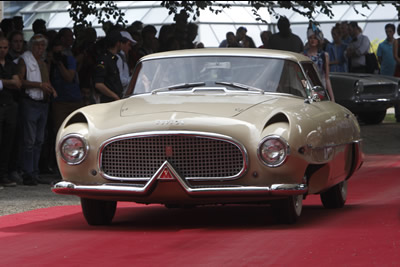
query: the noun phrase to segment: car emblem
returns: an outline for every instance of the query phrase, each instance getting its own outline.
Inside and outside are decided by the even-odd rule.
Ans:
[[[180,126],[184,125],[184,121],[182,120],[157,120],[156,123],[156,125],[167,126]]]
[[[166,166],[165,166],[163,170],[161,172],[158,178],[158,179],[163,180],[173,180],[175,179],[173,174],[172,174],[170,169]]]
[[[172,157],[173,155],[173,150],[172,146],[167,146],[166,145],[165,150],[166,157]]]

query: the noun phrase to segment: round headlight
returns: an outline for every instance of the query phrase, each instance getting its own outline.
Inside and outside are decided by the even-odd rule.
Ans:
[[[84,138],[82,136],[78,135],[69,135],[64,137],[62,141],[60,142],[60,146],[59,148],[61,156],[67,163],[71,165],[75,165],[80,163],[84,160],[86,156],[88,151],[88,147],[86,142]]]
[[[263,162],[265,164],[270,167],[277,167],[284,163],[289,153],[289,146],[285,140],[278,136],[267,136],[260,142],[259,149],[259,154],[258,152],[259,157]]]

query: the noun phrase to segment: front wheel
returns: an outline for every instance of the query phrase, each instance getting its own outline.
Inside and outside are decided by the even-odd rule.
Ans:
[[[320,196],[323,206],[330,209],[341,208],[343,207],[346,201],[347,197],[347,192],[348,182],[344,181],[334,186],[327,191],[320,194]]]
[[[303,195],[297,195],[295,196],[290,196],[287,198],[274,201],[272,205],[273,210],[275,214],[275,215],[280,223],[291,224],[296,223],[301,214],[303,205],[302,206]]]
[[[89,225],[110,225],[115,214],[117,202],[115,201],[109,201],[90,199],[85,198],[81,198],[81,205],[84,216],[86,220]]]
[[[386,115],[386,110],[380,110],[382,111],[368,112],[363,112],[358,114],[360,120],[367,124],[377,124],[381,123],[384,119]]]

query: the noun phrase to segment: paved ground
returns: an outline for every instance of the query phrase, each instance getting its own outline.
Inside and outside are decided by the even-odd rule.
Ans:
[[[10,214],[41,208],[53,206],[68,205],[76,205],[80,203],[79,198],[72,196],[57,195],[52,192],[50,185],[39,185],[37,186],[18,186],[14,188],[6,188],[0,191],[0,216]],[[363,144],[363,151],[367,154],[400,154],[400,123],[391,123],[385,122],[379,125],[361,125],[362,137],[364,141]],[[45,179],[52,181],[56,181],[60,178],[52,176],[45,176]]]

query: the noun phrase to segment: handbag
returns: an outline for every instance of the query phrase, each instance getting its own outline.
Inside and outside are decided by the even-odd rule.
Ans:
[[[380,69],[379,66],[377,58],[375,54],[376,53],[368,53],[365,55],[366,63],[366,72],[369,73],[374,74],[378,74]]]

